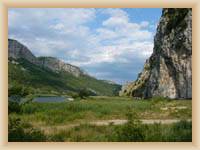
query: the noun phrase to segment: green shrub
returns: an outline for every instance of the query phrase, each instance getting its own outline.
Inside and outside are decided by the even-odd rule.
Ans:
[[[190,142],[192,138],[192,123],[190,122],[185,121],[187,120],[181,120],[181,121],[177,123],[172,126],[172,130],[171,131],[173,136],[171,136],[169,140],[175,141]]]
[[[79,96],[79,94],[77,93],[73,93],[71,94],[72,98],[77,99]]]
[[[118,141],[122,141],[126,142],[133,141],[137,142],[138,141],[144,141],[145,137],[144,131],[142,127],[142,125],[138,118],[137,114],[129,108],[127,115],[128,122],[123,126],[122,127],[118,132],[117,130],[118,136]]]
[[[29,124],[22,122],[19,118],[13,117],[9,117],[8,130],[8,141],[11,142],[19,142],[17,141],[23,142],[28,141],[26,142],[31,141],[46,141],[47,139],[45,135],[38,129],[34,128]]]
[[[21,111],[21,106],[18,102],[12,101],[8,101],[8,110],[9,114],[15,112],[16,113],[20,113]]]
[[[8,92],[9,97],[14,95],[18,95],[22,97],[24,97],[29,94],[32,93],[33,93],[33,89],[28,87],[26,87],[20,84],[15,84],[17,83],[13,84],[13,85],[9,87]]]
[[[144,125],[146,126],[145,133],[145,141],[158,142],[191,142],[192,140],[192,126],[191,122],[183,121],[181,121],[176,123],[170,124],[163,124],[157,123],[150,125]]]
[[[126,142],[135,141],[135,142],[139,141],[141,141],[139,142],[144,141],[145,136],[143,132],[142,128],[132,123],[127,123],[127,125],[126,123],[118,133],[118,141]]]
[[[14,85],[10,87],[9,86],[8,93],[9,96],[14,95],[21,95],[22,87],[22,86],[16,84]]]
[[[81,98],[85,98],[89,96],[90,94],[90,92],[85,88],[81,89],[80,89],[78,93],[79,97]]]
[[[145,130],[145,141],[156,142],[162,141],[164,140],[164,136],[166,136],[168,132],[168,129],[167,132],[165,133],[166,130],[163,129],[167,129],[167,128],[162,129],[164,128],[163,127],[163,125],[159,123],[153,123],[155,124],[143,125],[145,127],[143,127]]]
[[[192,127],[192,126],[191,122],[189,122],[185,120],[181,120],[181,121],[173,125],[173,130],[176,131],[180,131],[186,129],[191,129]]]
[[[21,110],[22,113],[27,114],[32,114],[38,110],[38,105],[30,102],[31,103],[29,103],[22,105]]]

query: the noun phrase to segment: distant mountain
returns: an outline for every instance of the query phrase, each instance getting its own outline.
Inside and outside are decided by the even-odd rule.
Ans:
[[[101,81],[111,84],[118,84],[114,82],[115,81],[105,80],[101,80]]]
[[[12,58],[17,59],[21,58],[25,59],[34,64],[37,65],[48,68],[55,72],[65,71],[70,73],[77,77],[81,75],[82,74],[84,74],[82,70],[79,68],[70,64],[68,64],[54,57],[35,57],[27,47],[17,41],[12,39],[8,39],[9,43],[8,47],[9,51],[9,58]]]
[[[27,47],[16,40],[8,39],[9,61],[9,86],[12,86],[14,84],[19,84],[27,87],[31,87],[39,91],[50,92],[55,91],[53,92],[63,93],[76,92],[83,88],[86,88],[98,95],[116,95],[121,87],[120,85],[99,80],[85,73],[83,70],[76,66],[66,63],[59,59],[54,57],[35,57],[32,53]]]
[[[79,67],[75,66],[72,65],[64,62],[54,57],[40,57],[36,58],[39,60],[41,66],[48,68],[55,72],[59,72],[62,71],[70,73],[75,76],[78,77],[81,75],[84,75],[84,73]]]

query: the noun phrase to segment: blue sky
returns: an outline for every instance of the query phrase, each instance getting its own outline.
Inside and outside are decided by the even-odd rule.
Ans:
[[[10,8],[8,11],[9,38],[13,38],[24,44],[37,56],[51,56],[56,57],[66,62],[80,67],[91,75],[92,75],[99,79],[110,80],[122,84],[136,79],[138,74],[142,69],[145,61],[151,54],[153,50],[153,40],[162,10],[158,8],[104,8],[98,9],[90,8],[86,9],[80,8]]]

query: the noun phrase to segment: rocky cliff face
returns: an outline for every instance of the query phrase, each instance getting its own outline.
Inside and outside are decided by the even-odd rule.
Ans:
[[[8,57],[10,57],[16,59],[23,58],[30,61],[30,62],[35,64],[39,64],[38,60],[37,59],[31,52],[27,47],[17,41],[12,39],[8,39]]]
[[[12,58],[17,59],[21,58],[25,59],[34,64],[50,69],[55,72],[65,71],[72,74],[73,75],[77,77],[78,77],[82,74],[85,74],[81,69],[77,67],[70,64],[64,62],[56,58],[52,57],[35,57],[27,47],[17,41],[12,39],[8,39],[8,46],[9,54],[8,52],[9,58]]]
[[[84,74],[82,70],[81,72],[81,69],[77,67],[70,64],[68,64],[54,57],[38,57],[39,60],[42,66],[46,67],[54,71],[54,72],[65,71],[70,73],[77,77],[78,77],[82,74]]]
[[[121,92],[120,90],[120,95],[124,95],[128,96],[149,98],[155,96],[159,96],[171,98],[192,98],[192,9],[163,9],[161,18],[159,24],[157,28],[157,32],[154,38],[154,46],[153,53],[149,59],[145,63],[143,71],[138,75],[138,78],[135,82],[129,83],[123,86]]]

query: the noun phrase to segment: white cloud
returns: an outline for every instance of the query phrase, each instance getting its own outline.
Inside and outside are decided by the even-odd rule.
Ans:
[[[145,21],[138,23],[130,21],[130,20],[127,13],[124,11],[120,9],[106,9],[102,12],[111,16],[102,22],[102,27],[98,29],[97,28],[97,33],[99,33],[98,38],[102,40],[106,40],[110,39],[111,40],[110,42],[114,44],[123,44],[122,41],[128,43],[132,43],[130,42],[138,41],[151,40],[153,36],[151,32],[148,30],[143,28],[147,28],[149,26],[149,22]],[[113,42],[112,40],[113,38]]]
[[[87,55],[88,57],[88,59],[84,62],[77,61],[73,61],[73,64],[75,64],[79,66],[84,66],[93,65],[91,66],[101,63],[130,63],[134,57],[136,57],[140,59],[144,59],[148,58],[151,54],[153,50],[153,44],[150,42],[136,42],[130,45],[114,45],[98,47],[95,51],[91,52]],[[75,53],[76,55],[80,55],[80,54],[77,50]]]
[[[102,12],[104,14],[109,14],[110,16],[117,17],[122,17],[126,18],[124,17],[128,18],[128,14],[123,10],[118,8],[106,8],[108,9],[103,9]]]
[[[64,25],[61,23],[59,23],[55,25],[50,25],[50,28],[57,30],[61,30],[64,29]]]
[[[127,18],[119,17],[112,17],[102,23],[104,27],[105,26],[110,27],[123,26],[127,24]]]
[[[147,21],[142,21],[140,24],[141,28],[145,28],[149,26],[149,22]]]
[[[88,66],[94,66],[103,63],[121,63],[128,64],[135,58],[143,60],[150,56],[153,50],[153,34],[149,29],[151,26],[148,21],[136,22],[130,20],[128,13],[122,9],[102,9],[98,15],[95,9],[75,9],[77,8],[69,9],[68,8],[62,9],[22,9],[16,8],[14,9],[9,9],[8,15],[9,23],[9,37],[16,39],[28,46],[34,54],[38,56],[42,55],[58,57],[72,64],[83,67]],[[107,16],[94,28],[87,24],[94,22],[96,18],[97,20],[99,15]]]
[[[9,27],[19,30],[20,27],[22,32],[26,29],[30,28],[33,31],[29,34],[35,34],[36,30],[42,31],[37,35],[26,35],[31,37],[35,39],[25,40],[20,34],[13,37],[19,39],[20,39],[30,47],[36,55],[57,55],[61,52],[71,57],[67,57],[66,61],[72,59],[77,61],[72,62],[79,65],[91,65],[96,63],[109,62],[121,61],[122,62],[128,62],[125,57],[121,56],[127,54],[133,54],[138,51],[140,53],[136,53],[137,57],[147,57],[152,51],[152,46],[150,46],[149,42],[142,42],[144,41],[148,41],[152,38],[152,34],[149,30],[144,30],[141,28],[145,28],[150,24],[146,21],[139,23],[131,22],[127,13],[121,9],[103,9],[102,14],[110,15],[108,19],[102,21],[102,27],[96,29],[96,34],[91,32],[90,28],[85,24],[90,21],[96,17],[96,13],[95,9],[57,9],[53,11],[49,9],[11,9],[9,12],[9,24],[14,26]],[[89,59],[84,62],[78,62],[78,58],[85,55]],[[101,43],[106,41],[106,45]],[[28,15],[30,17],[24,17]],[[60,57],[66,57],[58,55]],[[48,27],[46,30],[46,26]]]
[[[96,13],[95,9],[52,9],[23,9],[15,8],[13,9],[9,9],[8,17],[9,21],[9,37],[17,39],[24,43],[37,55],[42,55],[46,54],[47,55],[58,54],[62,49],[62,51],[81,47],[85,47],[86,43],[90,43],[86,40],[89,40],[90,34],[89,28],[85,24],[91,21],[95,18],[95,13]],[[41,41],[41,39],[45,39],[45,41]],[[26,31],[29,29],[29,32]]]
[[[98,30],[97,28],[98,35],[99,33],[98,37],[100,40],[111,39],[116,38],[118,36],[117,33],[111,30],[104,28],[99,28]]]

